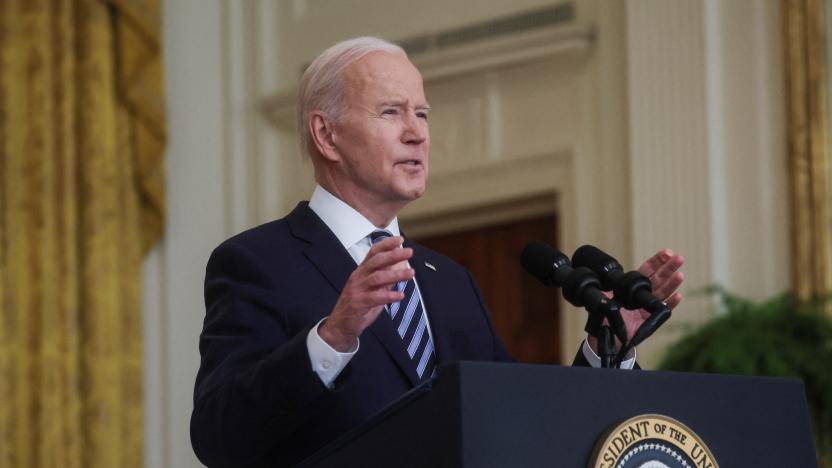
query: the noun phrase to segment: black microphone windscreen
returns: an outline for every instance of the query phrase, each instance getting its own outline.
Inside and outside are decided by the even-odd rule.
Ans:
[[[606,272],[619,269],[623,270],[617,260],[596,247],[591,245],[585,245],[578,248],[572,256],[572,263],[574,267],[582,266],[587,267],[596,272]]]
[[[560,257],[566,258],[562,253],[545,243],[539,241],[535,241],[528,244],[524,249],[521,255],[521,263],[524,269],[544,283],[544,284],[551,285],[555,262],[562,259]]]

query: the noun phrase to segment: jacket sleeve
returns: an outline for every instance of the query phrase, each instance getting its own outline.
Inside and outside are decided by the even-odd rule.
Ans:
[[[279,445],[281,439],[295,430],[311,413],[316,402],[330,393],[312,369],[306,345],[306,336],[311,328],[290,331],[280,289],[258,265],[256,257],[242,246],[227,241],[215,250],[208,262],[205,281],[206,314],[199,344],[201,361],[194,392],[194,407],[191,418],[191,441],[198,458],[208,466],[244,466],[262,458],[266,453]],[[335,382],[336,388],[350,375],[348,366]]]

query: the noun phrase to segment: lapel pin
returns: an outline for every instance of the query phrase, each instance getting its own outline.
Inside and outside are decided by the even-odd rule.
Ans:
[[[434,271],[437,271],[436,267],[427,261],[424,262],[425,266]]]

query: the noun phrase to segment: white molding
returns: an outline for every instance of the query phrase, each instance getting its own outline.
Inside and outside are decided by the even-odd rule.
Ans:
[[[554,58],[584,60],[590,53],[594,39],[594,29],[588,26],[566,26],[549,29],[537,30],[500,37],[495,39],[412,56],[413,62],[420,70],[425,81],[448,79],[460,75],[483,71],[495,68],[513,66],[524,62]]]
[[[627,53],[629,64],[628,92],[630,123],[630,192],[632,196],[632,232],[634,256],[639,263],[662,248],[668,247],[686,256],[684,294],[713,281],[713,240],[711,225],[715,222],[710,202],[709,153],[711,149],[708,116],[709,83],[706,76],[707,46],[705,36],[706,19],[703,0],[688,2],[666,2],[662,0],[628,0],[627,5]],[[707,298],[686,295],[685,301],[666,325],[639,348],[639,361],[649,368],[661,359],[663,349],[678,338],[683,330],[705,318],[709,305]]]
[[[780,18],[777,3],[700,1],[628,0],[627,4],[627,55],[629,63],[629,103],[631,147],[631,185],[634,253],[639,261],[662,247],[670,247],[686,256],[684,302],[663,330],[642,346],[641,363],[649,365],[661,358],[661,351],[685,331],[714,315],[711,299],[690,293],[715,282],[738,294],[759,299],[779,293],[788,285],[788,271],[784,268],[788,243],[784,141]]]
[[[296,112],[297,88],[293,86],[292,88],[282,90],[260,100],[260,110],[264,117],[279,131],[293,135],[296,133]]]
[[[165,56],[168,140],[166,155],[167,210],[165,232],[160,244],[146,263],[143,275],[143,314],[145,318],[146,376],[145,414],[149,424],[145,429],[148,453],[144,464],[149,468],[194,468],[202,466],[191,449],[188,430],[193,398],[193,386],[199,363],[198,338],[204,315],[202,292],[205,265],[211,250],[225,238],[227,222],[223,208],[228,195],[225,191],[224,133],[226,114],[222,97],[225,86],[222,50],[227,38],[223,29],[224,3],[218,1],[196,2],[164,1],[162,19]]]
[[[433,51],[411,57],[415,65],[419,68],[426,86],[435,81],[448,80],[467,74],[475,73],[497,68],[514,66],[527,62],[543,60],[557,60],[569,63],[579,63],[587,59],[592,50],[595,37],[594,27],[583,25],[530,31],[516,34],[495,39],[438,51]],[[261,99],[260,108],[266,118],[281,132],[295,133],[295,110],[298,90],[293,86]]]
[[[558,194],[570,188],[563,183],[573,177],[572,153],[568,152],[541,154],[519,159],[507,160],[474,166],[468,169],[432,175],[425,196],[407,206],[400,216],[403,224],[419,223],[427,218],[445,213],[490,206],[513,200],[520,200],[544,193]]]

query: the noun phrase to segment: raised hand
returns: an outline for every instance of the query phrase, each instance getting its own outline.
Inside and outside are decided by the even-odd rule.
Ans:
[[[645,261],[637,270],[648,278],[652,285],[652,295],[664,301],[670,308],[674,308],[682,301],[682,295],[677,291],[684,280],[684,274],[679,270],[684,263],[684,257],[677,255],[669,249],[662,249]],[[640,326],[651,315],[643,309],[632,310],[621,308],[621,314],[626,326],[628,340],[631,339]],[[597,337],[589,336],[587,341],[591,348],[597,353]],[[619,348],[621,343],[616,343]]]
[[[679,270],[684,263],[684,257],[677,255],[669,249],[663,249],[658,252],[648,259],[639,267],[638,271],[648,278],[652,284],[652,295],[662,300],[673,310],[682,300],[682,295],[677,291],[684,280],[684,274]],[[634,333],[649,315],[647,311],[640,309],[636,310],[622,309],[622,316],[627,327],[628,339],[632,338]]]
[[[398,236],[385,239],[372,246],[363,262],[353,272],[347,281],[331,314],[318,329],[318,333],[324,341],[337,351],[346,352],[354,348],[358,337],[366,328],[374,322],[386,304],[403,300],[404,293],[392,289],[397,282],[412,279],[416,272],[405,263],[414,253],[411,248],[400,248],[404,239]]]

